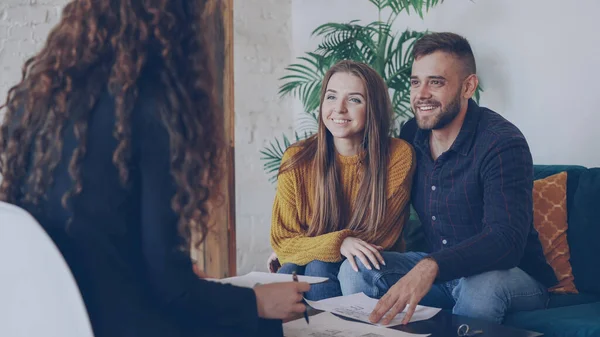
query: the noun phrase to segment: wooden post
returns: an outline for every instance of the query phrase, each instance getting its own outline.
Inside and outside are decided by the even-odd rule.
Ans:
[[[222,105],[224,114],[223,136],[226,144],[223,167],[223,179],[220,190],[222,202],[217,209],[213,210],[212,227],[205,241],[197,251],[192,250],[192,258],[196,261],[198,267],[211,277],[223,278],[236,275],[236,241],[235,218],[235,181],[234,148],[235,143],[234,132],[234,90],[233,57],[233,0],[211,0],[206,3],[209,23],[214,29],[214,37],[216,71],[215,72],[218,95]]]

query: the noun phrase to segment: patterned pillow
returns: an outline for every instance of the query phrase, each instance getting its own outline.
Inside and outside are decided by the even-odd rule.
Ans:
[[[567,189],[567,172],[562,172],[542,179],[534,180],[533,197],[534,212],[533,217],[535,229],[538,231],[540,240],[546,260],[553,270],[559,283],[549,290],[554,293],[578,293],[574,283],[574,278],[570,261],[570,252],[567,237],[567,203],[566,199]]]

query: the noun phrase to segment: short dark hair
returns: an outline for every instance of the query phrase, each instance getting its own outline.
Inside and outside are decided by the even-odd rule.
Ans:
[[[429,55],[437,51],[441,51],[452,54],[458,58],[463,64],[467,75],[476,74],[476,65],[474,55],[467,39],[457,34],[448,32],[437,32],[427,34],[417,40],[413,48],[413,58],[416,60],[423,56]]]

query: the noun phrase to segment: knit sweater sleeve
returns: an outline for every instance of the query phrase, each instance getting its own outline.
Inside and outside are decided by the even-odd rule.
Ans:
[[[306,188],[306,178],[301,175],[309,173],[299,170],[286,171],[279,176],[277,191],[273,207],[270,238],[272,247],[276,253],[281,263],[292,263],[300,265],[305,265],[314,260],[318,260],[326,262],[341,262],[340,246],[345,239],[353,233],[349,230],[342,230],[311,237],[307,236],[306,226],[302,226],[298,210],[301,207],[306,207],[307,197],[297,201],[299,195],[306,192],[297,193],[299,188]],[[281,162],[288,160],[292,151],[287,150]]]
[[[400,237],[410,213],[410,198],[413,176],[416,164],[415,155],[414,151],[411,145],[400,139],[392,139],[390,149],[390,161],[388,171],[388,194],[386,209],[386,216],[381,226],[382,229],[375,241],[375,243],[382,246],[387,250],[403,251],[403,243]]]

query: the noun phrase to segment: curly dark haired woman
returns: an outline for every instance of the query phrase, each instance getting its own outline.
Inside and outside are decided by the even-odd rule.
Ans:
[[[6,114],[0,130],[0,200],[18,205],[32,213],[57,244],[74,274],[85,302],[96,336],[157,336],[256,335],[281,334],[281,320],[304,310],[300,293],[308,290],[308,284],[292,282],[246,289],[223,285],[198,279],[193,272],[189,254],[192,233],[207,234],[208,202],[214,197],[219,178],[220,139],[217,125],[222,122],[222,112],[215,98],[207,21],[214,3],[198,0],[72,0],[64,9],[60,22],[51,32],[40,52],[24,64],[22,81],[12,88],[2,109]]]

